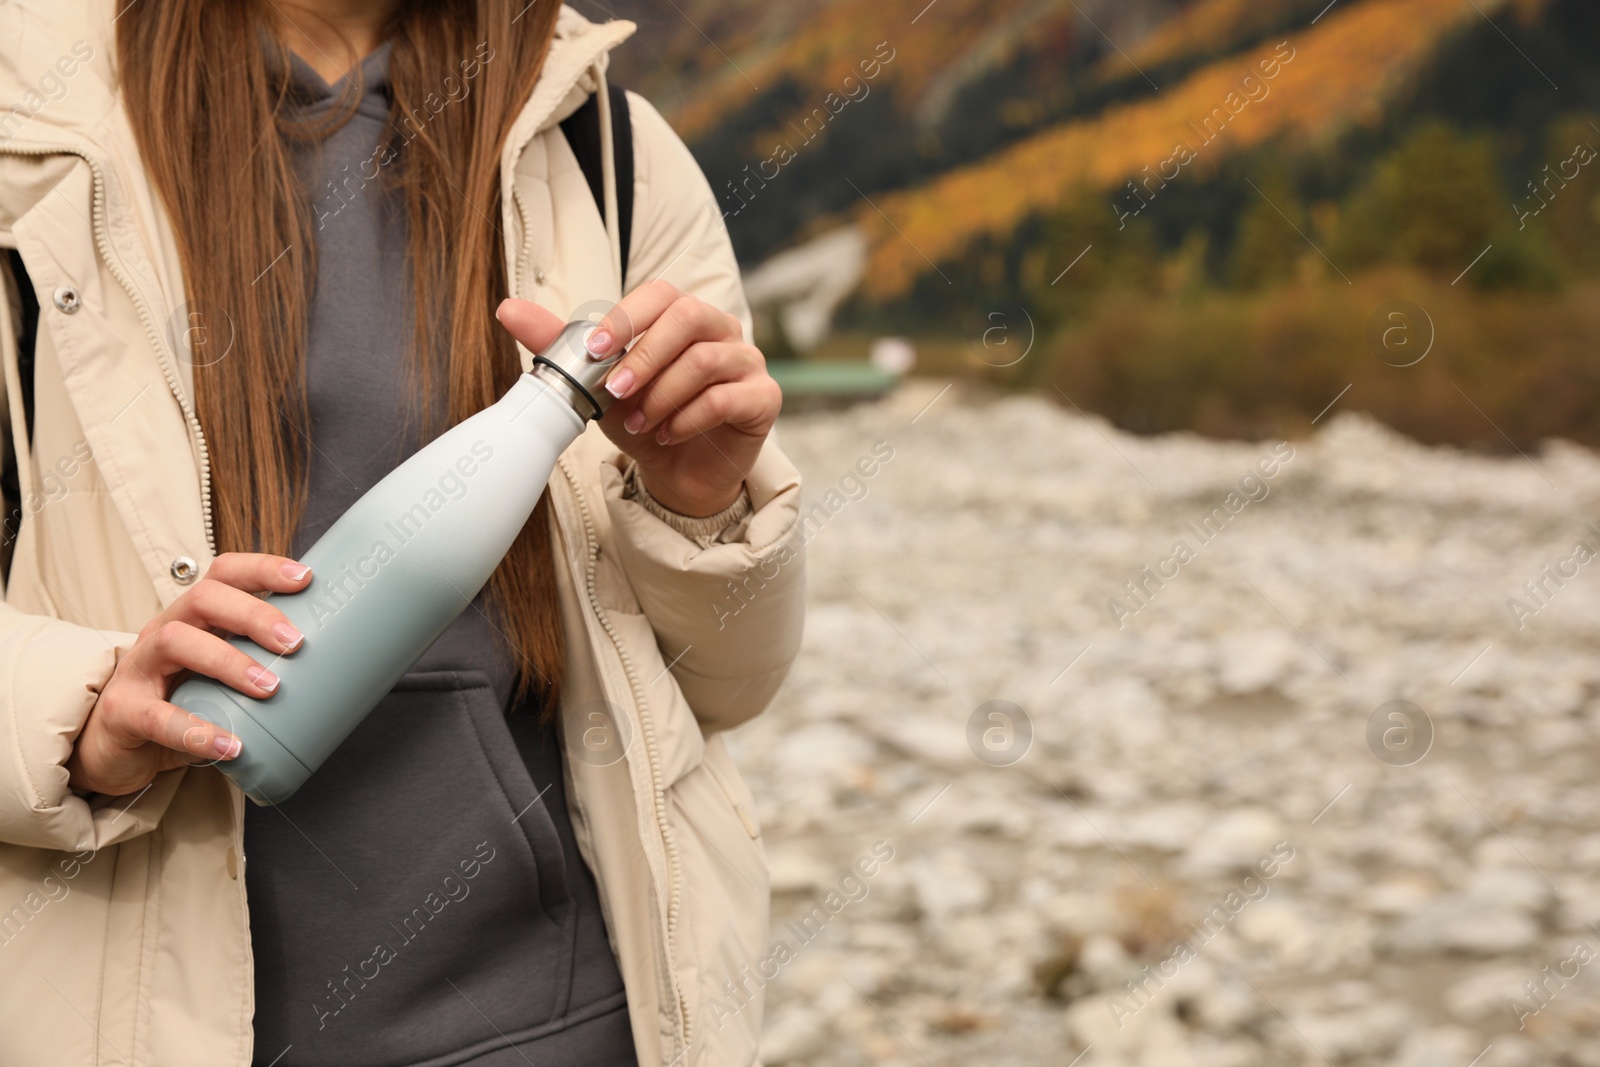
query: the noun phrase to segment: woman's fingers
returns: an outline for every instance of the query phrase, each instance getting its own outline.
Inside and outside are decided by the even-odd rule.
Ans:
[[[606,387],[615,397],[625,398],[636,394],[696,342],[738,341],[743,331],[737,319],[700,300],[680,295],[663,304],[663,299],[678,291],[665,283],[653,283],[629,295],[590,338],[590,350],[600,358],[619,350],[628,342],[611,333],[607,324],[625,314],[633,329],[643,329],[643,334],[608,376]],[[648,290],[635,307],[624,306]]]
[[[605,387],[618,399],[636,395],[698,342],[736,342],[742,339],[742,327],[738,319],[696,298],[686,296],[669,283],[658,280],[636,288],[613,307],[589,335],[587,349],[596,360],[605,359],[632,346],[609,374]],[[496,309],[497,320],[530,351],[542,351],[558,336],[565,323],[544,308],[527,300],[507,299]]]
[[[724,425],[758,437],[763,436],[770,430],[781,404],[781,390],[770,377],[718,383],[701,392],[662,423],[654,435],[657,443],[664,445],[688,439]]]
[[[608,377],[605,387],[618,399],[635,399],[631,408],[621,410],[623,428],[631,434],[655,434],[662,444],[691,437],[724,424],[755,434],[765,434],[775,418],[782,399],[775,383],[761,373],[765,362],[757,348],[743,343],[740,320],[696,298],[686,296],[669,283],[657,279],[630,292],[600,322],[587,340],[589,351],[598,361],[628,349]],[[563,322],[542,307],[525,300],[505,300],[496,312],[498,319],[525,347],[540,351],[559,334]],[[741,382],[739,389],[719,388]]]
[[[164,700],[150,697],[129,708],[123,709],[114,722],[108,722],[105,737],[110,742],[132,751],[149,742],[182,754],[187,762],[233,759],[242,751],[242,743],[226,730]]]
[[[139,666],[142,674],[170,677],[185,669],[216,680],[248,696],[262,698],[272,695],[280,681],[268,668],[220,637],[182,621],[169,620],[140,642]]]
[[[263,648],[278,654],[287,654],[297,649],[305,637],[276,606],[246,591],[208,577],[201,581],[173,606],[172,618],[176,621],[247,637]]]
[[[590,336],[588,344],[590,352],[598,358],[604,358],[627,347],[643,332],[649,329],[667,308],[682,297],[681,291],[669,283],[658,279],[638,287],[628,294],[603,318]]]
[[[545,350],[558,336],[565,325],[564,321],[547,309],[531,301],[519,299],[506,299],[496,309],[496,318],[507,331],[528,350],[536,354]]]
[[[286,557],[255,553],[225,553],[215,558],[203,579],[145,625],[131,649],[121,657],[76,740],[67,764],[72,787],[98,793],[125,795],[146,787],[154,775],[182,764],[235,758],[243,746],[227,730],[177,707],[166,700],[174,677],[187,670],[215,679],[248,696],[265,699],[278,688],[278,680],[270,669],[210,630],[246,636],[265,649],[280,655],[297,649],[304,639],[278,608],[254,595],[261,592],[292,593],[303,591],[311,580],[310,567]]]
[[[644,435],[653,434],[690,405],[701,393],[719,384],[739,381],[764,368],[764,361],[758,350],[741,342],[694,342],[659,373],[655,379],[635,393],[636,407],[624,417],[623,426],[629,433]],[[703,427],[702,431],[711,428],[719,422]],[[681,439],[681,431],[673,435]]]
[[[166,696],[165,680],[185,670],[211,677],[251,697],[265,697],[275,691],[279,681],[269,669],[210,630],[247,637],[263,648],[280,655],[292,652],[303,644],[304,636],[273,604],[254,595],[258,592],[294,593],[303,590],[312,578],[309,566],[281,556],[252,553],[223,553],[214,559],[204,578],[147,625],[124,662],[157,698]]]
[[[150,740],[186,757],[185,762],[201,762],[234,759],[242,750],[242,742],[224,729],[166,701],[154,701],[148,707],[145,718]]]
[[[310,578],[310,568],[295,560],[275,555],[251,553],[224,553],[215,558],[204,577],[251,593],[266,591],[284,593],[297,592],[304,588]]]

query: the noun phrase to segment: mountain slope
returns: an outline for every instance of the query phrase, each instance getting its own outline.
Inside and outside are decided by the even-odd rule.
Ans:
[[[1286,37],[1288,53],[1270,44],[1207,66],[1149,100],[1111,108],[1096,118],[1063,124],[1028,139],[976,165],[959,168],[922,187],[897,193],[856,210],[853,217],[868,233],[872,245],[867,284],[869,294],[880,299],[901,295],[931,264],[955,257],[980,236],[1006,234],[1030,214],[1048,210],[1081,185],[1108,189],[1140,176],[1145,197],[1159,194],[1166,180],[1184,180],[1162,162],[1188,154],[1200,172],[1214,168],[1219,157],[1285,134],[1329,139],[1351,123],[1376,122],[1385,99],[1450,30],[1478,14],[1456,0],[1370,0],[1331,14],[1306,31]],[[1272,80],[1262,77],[1258,64],[1292,55]],[[1141,194],[1126,190],[1118,200],[1124,212],[1138,212]],[[1202,125],[1221,108],[1226,121]],[[1254,74],[1258,90],[1244,80]]]

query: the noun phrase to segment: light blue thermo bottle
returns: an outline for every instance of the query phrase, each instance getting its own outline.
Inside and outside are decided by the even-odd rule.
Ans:
[[[178,687],[170,701],[242,739],[240,756],[216,765],[259,805],[278,804],[292,795],[387,694],[482,589],[532,513],[562,452],[612,400],[601,384],[620,356],[597,362],[584,347],[595,323],[573,322],[498,402],[452,428],[400,465],[354,504],[300,559],[314,570],[306,590],[270,599],[307,637],[299,651],[281,658],[243,637],[229,640],[281,678],[277,692],[265,699],[251,698],[207,677],[193,676]]]

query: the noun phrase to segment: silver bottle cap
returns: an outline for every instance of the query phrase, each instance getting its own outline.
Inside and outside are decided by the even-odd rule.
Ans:
[[[604,381],[622,357],[623,351],[604,358],[597,358],[587,349],[587,339],[598,327],[597,323],[585,320],[569,322],[553,342],[534,359],[533,374],[564,392],[576,411],[585,419],[599,419],[616,399],[604,389]]]

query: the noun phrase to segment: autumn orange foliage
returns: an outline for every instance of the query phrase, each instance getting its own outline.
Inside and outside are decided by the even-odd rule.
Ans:
[[[1478,17],[1472,5],[1453,0],[1368,0],[1331,12],[1312,27],[1288,38],[1295,57],[1271,83],[1270,96],[1241,110],[1218,139],[1205,145],[1190,126],[1212,112],[1278,46],[1276,41],[1207,66],[1149,99],[1111,108],[1095,118],[1066,123],[1026,139],[980,163],[950,171],[926,185],[877,198],[876,207],[863,203],[853,215],[868,235],[871,249],[865,289],[870,299],[885,300],[903,295],[931,263],[954,258],[982,237],[1009,233],[1028,216],[1050,210],[1077,188],[1109,189],[1172,155],[1177,143],[1191,145],[1198,158],[1185,169],[1214,167],[1224,153],[1238,152],[1280,135],[1328,138],[1348,123],[1377,121],[1381,106],[1402,78],[1417,68],[1441,37],[1465,20]]]
[[[1277,14],[1273,6],[1256,0],[1201,0],[1163,22],[1151,35],[1123,53],[1115,50],[1104,56],[1094,67],[1094,74],[1106,79],[1127,75],[1131,64],[1138,68],[1152,67],[1196,53],[1200,49],[1231,43]]]
[[[675,129],[690,142],[749,101],[753,85],[764,90],[781,81],[792,81],[806,100],[833,90],[885,39],[898,52],[893,90],[912,100],[971,48],[976,34],[1001,32],[1015,17],[1032,18],[1037,7],[1031,0],[942,0],[913,25],[912,20],[928,6],[925,0],[840,0],[807,13],[792,35],[752,46],[739,53],[737,71],[731,64],[669,115]],[[904,18],[887,19],[885,9],[892,9]],[[904,27],[898,32],[883,29],[887,24]]]

